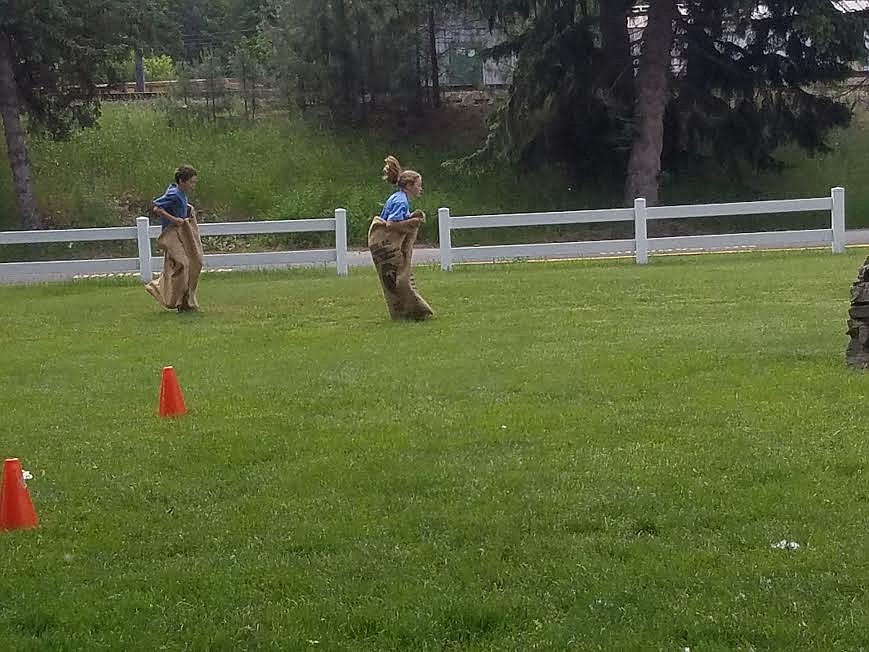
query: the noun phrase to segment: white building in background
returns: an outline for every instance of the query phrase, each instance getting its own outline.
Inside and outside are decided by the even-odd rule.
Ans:
[[[442,21],[437,30],[435,40],[439,63],[439,82],[443,88],[458,87],[504,87],[510,84],[516,63],[515,55],[497,62],[483,53],[487,50],[505,41],[507,36],[499,29],[490,30],[487,21],[454,17]]]

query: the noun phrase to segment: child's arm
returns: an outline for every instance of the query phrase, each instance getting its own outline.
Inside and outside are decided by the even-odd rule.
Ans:
[[[410,226],[423,225],[426,221],[426,214],[421,210],[415,210],[405,219],[398,221],[387,221],[388,225],[396,226],[401,225]]]
[[[154,204],[153,209],[154,214],[164,218],[176,225],[180,225],[184,223],[185,219],[178,218],[173,215],[164,209]]]
[[[385,223],[388,229],[398,232],[406,231],[408,232],[419,228],[423,224],[425,220],[419,217],[411,217],[401,221],[386,221]]]

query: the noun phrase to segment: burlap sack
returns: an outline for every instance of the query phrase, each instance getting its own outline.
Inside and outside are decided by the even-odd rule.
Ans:
[[[433,315],[432,307],[417,292],[412,271],[412,261],[413,247],[421,224],[424,220],[424,214],[417,212],[419,216],[400,222],[387,222],[377,217],[373,219],[368,234],[368,245],[380,280],[390,317],[394,320],[425,320]]]
[[[194,310],[199,308],[196,292],[203,263],[203,251],[197,222],[194,217],[190,217],[181,225],[171,225],[164,229],[157,241],[158,246],[164,255],[163,271],[159,278],[146,284],[145,288],[160,304],[169,309]]]

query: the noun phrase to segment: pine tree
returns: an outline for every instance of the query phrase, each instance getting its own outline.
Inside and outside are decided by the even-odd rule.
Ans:
[[[773,0],[763,3],[740,0],[686,0],[680,3],[664,39],[672,39],[672,63],[666,80],[659,79],[650,95],[642,62],[623,75],[626,60],[623,27],[631,15],[637,23],[646,20],[644,5],[603,0],[478,0],[469,4],[486,9],[491,20],[511,28],[514,37],[499,50],[520,55],[508,102],[494,117],[487,142],[468,163],[494,157],[534,164],[540,161],[564,161],[579,174],[595,171],[626,177],[626,195],[657,195],[657,177],[637,187],[636,162],[625,175],[629,160],[645,160],[646,178],[656,177],[653,159],[660,158],[658,169],[674,166],[686,158],[715,160],[738,170],[744,162],[756,168],[776,165],[775,151],[791,142],[810,152],[824,151],[831,128],[849,124],[851,107],[827,91],[851,74],[851,62],[867,59],[864,35],[869,27],[866,12],[844,13],[838,3],[827,0]],[[663,135],[650,151],[648,135],[655,129]],[[648,49],[649,36],[662,32],[652,30],[639,45],[639,52]],[[638,103],[634,112],[629,107],[635,97]],[[653,120],[648,114],[653,103],[655,107]]]

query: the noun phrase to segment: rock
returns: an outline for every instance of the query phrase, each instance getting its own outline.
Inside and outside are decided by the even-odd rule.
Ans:
[[[851,287],[851,305],[849,312],[848,328],[847,333],[851,338],[845,352],[846,364],[858,368],[869,368],[869,257],[859,269],[857,281]]]

